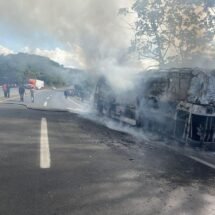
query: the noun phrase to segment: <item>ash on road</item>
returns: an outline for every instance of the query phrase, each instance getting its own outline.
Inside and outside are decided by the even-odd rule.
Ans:
[[[104,126],[70,113],[29,110],[22,106],[9,104],[0,104],[0,135],[1,139],[0,144],[0,214],[8,215],[16,214],[25,215],[55,215],[82,214],[93,215],[100,214],[104,215],[109,214],[123,215],[128,214],[136,215],[149,214],[208,214],[215,215],[215,170],[166,148],[158,148],[144,142],[138,142],[130,135],[110,129]],[[43,169],[41,165],[41,155],[50,158],[50,163]],[[41,126],[47,130],[41,133]]]

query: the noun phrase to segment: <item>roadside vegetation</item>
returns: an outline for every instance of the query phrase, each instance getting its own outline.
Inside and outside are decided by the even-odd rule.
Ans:
[[[132,27],[135,33],[134,37],[132,41],[130,50],[138,53],[140,59],[151,59],[161,68],[167,67],[196,66],[209,66],[214,67],[215,47],[215,4],[214,0],[154,0],[136,0],[131,8],[121,8],[118,12],[122,15],[132,14],[137,17],[136,24]]]
[[[45,84],[49,86],[57,86],[55,87],[63,86],[67,83],[64,77],[64,72],[65,74],[66,70],[64,67],[53,61],[48,58],[35,55],[30,55],[22,53],[18,53],[20,54],[12,54],[5,56],[0,56],[0,84],[9,83],[13,83],[20,84],[24,83],[29,79],[37,79],[44,80]]]

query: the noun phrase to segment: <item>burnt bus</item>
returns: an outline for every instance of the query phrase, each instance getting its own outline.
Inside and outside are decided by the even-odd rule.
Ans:
[[[105,115],[109,117],[115,118],[117,117],[119,118],[124,116],[133,119],[135,119],[136,104],[136,94],[135,90],[120,90],[112,87],[110,82],[106,79],[106,78],[102,77],[98,80],[97,85],[95,91],[94,97],[94,101],[95,107],[100,115]]]
[[[214,150],[215,148],[215,107],[212,105],[204,105],[196,104],[185,102],[180,102],[177,107],[176,112],[176,118],[174,132],[174,137],[178,139],[183,141],[184,143],[188,143],[194,146],[198,146],[202,147],[203,146],[208,149]]]
[[[111,117],[122,115],[136,120],[136,126],[141,127],[146,130],[157,132],[166,136],[175,138],[183,144],[188,144],[194,146],[199,146],[215,150],[215,87],[209,89],[209,85],[213,86],[215,74],[210,73],[209,75],[196,68],[173,68],[166,70],[155,70],[145,73],[137,75],[135,87],[132,92],[126,93],[122,95],[117,95],[104,78],[98,82],[95,95],[95,101],[97,105],[97,110],[102,114],[106,114]],[[125,96],[122,100],[121,96]],[[209,91],[210,95],[207,95]]]
[[[107,80],[103,77],[102,77],[98,80],[94,95],[94,101],[96,108],[99,114],[103,115],[104,114],[108,114],[109,116],[111,115],[111,111],[115,110],[115,99],[114,92],[110,86],[107,82]]]
[[[143,77],[138,84],[139,88],[137,97],[136,112],[136,122],[137,126],[141,126],[149,130],[154,130],[162,132],[160,133],[168,134],[172,135],[174,133],[173,128],[174,128],[176,111],[177,106],[180,101],[185,101],[188,97],[189,90],[192,78],[193,78],[193,73],[191,69],[183,68],[184,69],[179,69],[159,70],[151,71],[144,76]]]
[[[148,130],[156,131],[165,135],[173,137],[184,144],[189,144],[193,146],[198,146],[215,150],[215,89],[214,85],[215,75],[214,71],[210,71],[204,72],[199,69],[182,68],[180,69],[172,69],[155,71],[149,78],[145,78],[140,87],[143,91],[139,90],[138,101],[136,108],[136,121],[138,126],[141,126]]]

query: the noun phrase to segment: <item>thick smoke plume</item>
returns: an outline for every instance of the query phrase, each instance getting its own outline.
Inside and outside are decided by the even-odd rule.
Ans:
[[[75,0],[71,1],[63,0],[36,0],[23,0],[19,1],[13,0],[6,1],[0,0],[0,15],[2,23],[13,28],[14,32],[26,37],[38,34],[37,35],[46,33],[51,37],[61,41],[65,46],[68,49],[79,54],[80,61],[88,69],[97,69],[97,65],[104,59],[117,58],[117,60],[122,59],[122,57],[126,52],[130,42],[130,35],[129,29],[122,25],[121,18],[116,14],[121,5],[126,5],[126,1],[119,1],[111,0],[107,1],[103,0]]]

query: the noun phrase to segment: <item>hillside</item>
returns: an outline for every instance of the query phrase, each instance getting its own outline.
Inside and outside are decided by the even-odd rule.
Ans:
[[[71,69],[65,68],[61,65],[53,61],[48,58],[35,55],[31,55],[23,53],[17,54],[11,54],[6,56],[0,55],[0,84],[7,83],[17,83],[17,84],[26,82],[30,78],[34,78],[44,80],[47,85],[62,86],[69,83],[71,78],[74,77],[79,76],[81,71],[76,69]]]

